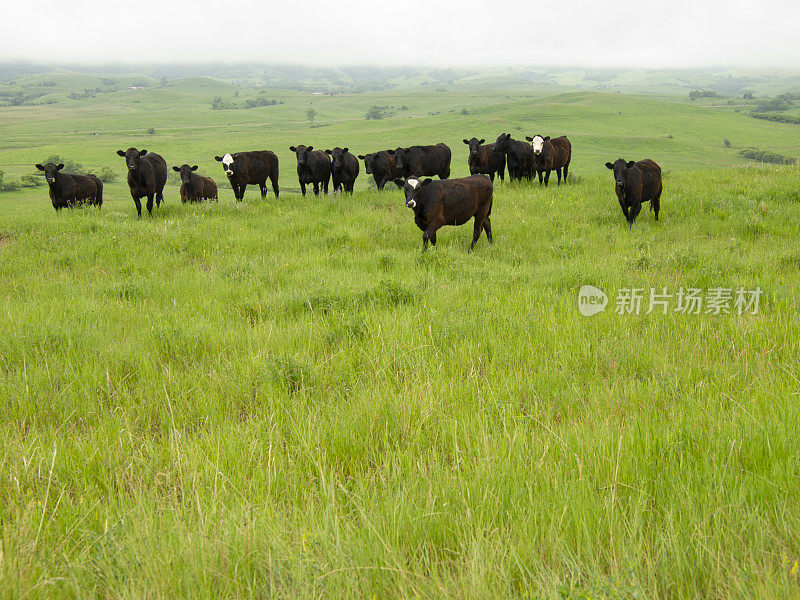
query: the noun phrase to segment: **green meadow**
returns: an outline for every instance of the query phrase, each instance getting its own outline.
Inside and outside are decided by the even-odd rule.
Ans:
[[[800,169],[744,162],[737,151],[751,147],[800,157],[800,126],[751,119],[752,102],[714,99],[689,102],[687,95],[583,90],[560,83],[519,87],[405,85],[379,92],[325,96],[197,78],[72,100],[69,92],[100,85],[92,76],[61,73],[20,79],[30,89],[53,77],[52,104],[0,108],[0,168],[14,180],[54,153],[96,171],[110,165],[120,180],[106,185],[102,209],[52,210],[45,186],[0,194],[0,598],[248,598],[679,599],[800,598],[800,321]],[[495,139],[499,133],[568,135],[574,147],[569,185],[495,184],[492,246],[483,236],[470,254],[471,226],[441,229],[436,247],[422,253],[420,235],[398,189],[375,190],[362,170],[353,197],[300,195],[290,145],[347,146],[356,154],[416,143],[448,142],[453,151],[453,177],[467,174],[465,137]],[[181,206],[175,179],[169,180],[161,208],[138,221],[116,150],[131,146],[161,153],[170,165],[194,164],[220,184],[220,202]],[[630,231],[617,204],[606,162],[620,157],[657,160],[664,170],[661,221],[646,206]],[[262,199],[253,185],[237,204],[214,154],[268,148],[279,155],[281,196]],[[757,311],[688,314],[674,310],[680,288],[762,290]],[[577,308],[581,286],[594,285],[609,296],[606,311],[584,318]],[[644,289],[640,314],[617,314],[619,290]],[[230,104],[263,97],[278,103],[258,108],[211,110],[215,95]],[[668,311],[647,311],[651,287],[673,294]],[[394,114],[378,121],[364,118],[373,105]],[[127,87],[143,78],[119,77]]]

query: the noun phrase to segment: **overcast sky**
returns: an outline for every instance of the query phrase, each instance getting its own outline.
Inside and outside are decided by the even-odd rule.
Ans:
[[[680,67],[701,66],[800,67],[800,3],[796,0],[652,0],[648,2],[605,0],[458,0],[451,2],[412,0],[280,0],[203,0],[187,1],[165,0],[15,0],[6,7],[0,25],[0,61],[27,59],[49,63],[168,62],[206,62],[210,61],[320,64],[431,65],[554,65]]]

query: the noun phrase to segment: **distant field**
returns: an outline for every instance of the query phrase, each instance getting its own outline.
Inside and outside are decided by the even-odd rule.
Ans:
[[[198,78],[158,89],[108,94],[44,106],[0,109],[0,168],[15,178],[54,152],[94,169],[111,164],[122,178],[125,165],[113,150],[134,145],[163,153],[170,164],[195,163],[222,184],[222,170],[212,157],[224,151],[265,148],[279,152],[283,194],[263,201],[252,187],[240,204],[226,186],[219,203],[181,206],[174,183],[153,218],[138,220],[124,182],[107,185],[103,210],[52,211],[45,187],[0,194],[0,571],[0,598],[444,598],[485,599],[800,598],[800,454],[796,449],[800,414],[800,168],[744,166],[736,150],[749,145],[800,157],[796,126],[758,121],[737,106],[718,106],[663,96],[521,91],[400,91],[327,97],[268,90],[263,95],[286,103],[248,110],[212,111],[212,96],[236,99],[231,85]],[[493,138],[502,131],[570,135],[576,178],[569,186],[495,185],[492,246],[483,237],[468,255],[471,227],[442,229],[436,249],[421,253],[421,235],[397,190],[369,191],[363,173],[353,197],[299,197],[289,144],[347,145],[357,153],[416,142],[448,142],[454,149],[454,175],[466,174],[465,136]],[[615,314],[619,289],[761,288],[759,313],[687,314]],[[645,208],[629,232],[603,162],[619,157],[655,159],[665,167],[661,223]],[[577,292],[586,283],[606,291],[610,304],[604,313],[586,319],[578,313]],[[376,122],[363,119],[372,104],[395,107],[397,116]],[[322,127],[310,128],[304,112],[312,102]],[[242,87],[239,101],[257,93]]]

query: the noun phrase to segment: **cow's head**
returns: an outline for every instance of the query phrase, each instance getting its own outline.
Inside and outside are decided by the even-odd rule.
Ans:
[[[182,183],[190,183],[191,179],[192,172],[197,171],[198,167],[197,165],[191,167],[187,164],[183,164],[181,167],[173,166],[173,170],[179,173]]]
[[[215,156],[215,160],[222,163],[224,170],[226,176],[230,177],[234,175],[234,165],[235,161],[231,154],[228,153],[223,156]]]
[[[364,155],[358,155],[358,158],[364,161],[365,168],[366,174],[372,174],[372,168],[375,158],[376,154],[374,153]]]
[[[298,146],[291,146],[290,150],[295,153],[297,158],[297,162],[299,166],[303,166],[307,163],[308,154],[313,151],[313,146],[308,146],[300,145]]]
[[[48,163],[45,165],[37,164],[35,165],[37,169],[44,172],[47,183],[54,183],[58,172],[63,169],[65,165],[61,163],[57,165],[53,163]]]
[[[135,171],[138,169],[141,157],[147,155],[147,150],[144,149],[140,150],[132,147],[125,151],[121,150],[116,151],[118,155],[126,159],[126,165],[129,171]]]
[[[398,169],[402,171],[404,168],[404,160],[408,149],[402,148],[398,148],[395,150],[387,150],[388,154],[394,156],[396,165]]]
[[[342,148],[336,147],[332,150],[325,150],[326,154],[330,155],[332,158],[332,165],[333,171],[337,173],[337,174],[341,172],[344,165],[344,158],[346,154],[349,150],[349,148]]]
[[[526,140],[530,142],[535,155],[541,155],[542,151],[543,151],[544,143],[550,140],[550,136],[544,137],[540,135],[536,135],[532,137],[526,136]]]
[[[493,149],[500,152],[507,153],[510,148],[511,135],[507,133],[499,135],[497,139],[494,145],[493,144]]]
[[[628,170],[635,166],[635,161],[630,161],[626,162],[624,159],[620,158],[613,163],[609,162],[605,163],[607,168],[613,171],[613,174],[616,188],[620,190],[624,190]]]
[[[407,179],[397,178],[393,180],[396,185],[403,188],[405,196],[405,203],[406,207],[413,209],[417,207],[420,192],[422,188],[428,185],[433,181],[429,177],[421,182],[416,176],[412,176]]]
[[[477,158],[479,149],[481,145],[485,143],[485,139],[478,140],[478,139],[474,137],[469,140],[465,139],[463,141],[469,148],[469,157]]]

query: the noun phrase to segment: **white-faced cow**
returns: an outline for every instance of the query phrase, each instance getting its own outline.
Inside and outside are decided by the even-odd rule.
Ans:
[[[352,194],[355,181],[359,173],[359,165],[358,161],[354,155],[350,153],[348,148],[342,148],[336,147],[332,150],[325,150],[325,153],[332,157],[332,173],[333,191],[341,194],[343,190]]]
[[[364,155],[359,155],[358,158],[364,161],[366,174],[372,174],[378,189],[383,190],[385,184],[397,178],[402,177],[403,173],[397,166],[394,154],[390,154],[391,151],[386,150]]]
[[[36,164],[37,169],[44,172],[45,178],[49,188],[49,194],[53,207],[58,211],[64,208],[71,208],[84,204],[89,204],[101,207],[103,200],[102,194],[103,190],[103,184],[95,175],[74,175],[62,173],[65,164],[46,163],[46,165]]]
[[[167,168],[166,161],[159,155],[155,153],[149,153],[146,149],[138,150],[132,147],[127,150],[117,150],[118,155],[125,158],[128,171],[127,180],[130,192],[137,209],[138,217],[141,217],[141,198],[146,197],[148,214],[152,217],[153,200],[155,199],[157,208],[163,199],[163,190],[167,177]]]
[[[421,146],[413,146],[406,148],[399,148],[387,151],[395,157],[397,168],[403,173],[403,177],[418,176],[437,176],[441,179],[447,179],[450,174],[451,150],[444,142],[435,145]]]
[[[181,182],[180,195],[182,203],[191,202],[199,202],[205,199],[209,199],[218,200],[218,192],[216,183],[210,178],[198,175],[195,171],[199,170],[197,165],[191,166],[185,164],[181,166],[173,166],[173,171],[180,173]]]
[[[612,163],[607,161],[606,167],[614,172],[615,190],[621,208],[626,218],[630,228],[641,209],[642,203],[649,201],[651,208],[655,214],[655,220],[658,221],[660,206],[660,199],[662,192],[662,179],[660,166],[652,160],[647,159],[636,162],[632,161],[627,162],[621,158]]]
[[[462,141],[469,147],[468,164],[471,174],[487,174],[493,182],[496,173],[502,182],[504,180],[506,161],[505,154],[493,148],[494,145],[485,145],[485,139],[478,140],[474,137],[469,140],[465,139]]]
[[[565,136],[552,139],[548,136],[537,135],[525,138],[531,143],[534,155],[534,169],[538,175],[539,183],[547,186],[551,171],[556,170],[558,183],[560,185],[563,173],[564,182],[567,183],[568,170],[571,159],[571,144]]]
[[[234,192],[235,197],[238,201],[242,201],[248,184],[255,184],[259,186],[262,198],[266,198],[267,192],[267,180],[270,180],[275,197],[279,198],[279,162],[277,156],[273,151],[255,151],[241,152],[232,154],[228,153],[223,156],[215,156],[215,160],[222,163],[223,168]]]
[[[414,176],[404,180],[399,178],[394,181],[398,186],[403,187],[406,206],[414,211],[415,223],[423,232],[423,250],[427,250],[428,240],[435,246],[437,230],[446,225],[462,225],[474,217],[473,238],[470,248],[470,252],[479,238],[481,231],[485,231],[490,244],[492,240],[490,217],[492,205],[493,183],[484,175],[474,175],[469,177],[435,181],[431,179],[420,180]]]
[[[306,196],[306,185],[309,184],[313,185],[314,194],[319,195],[321,185],[324,195],[328,193],[329,182],[331,177],[331,160],[325,152],[320,150],[314,150],[312,146],[298,145],[300,146],[291,146],[290,150],[296,154],[297,160],[297,172],[302,194]]]

